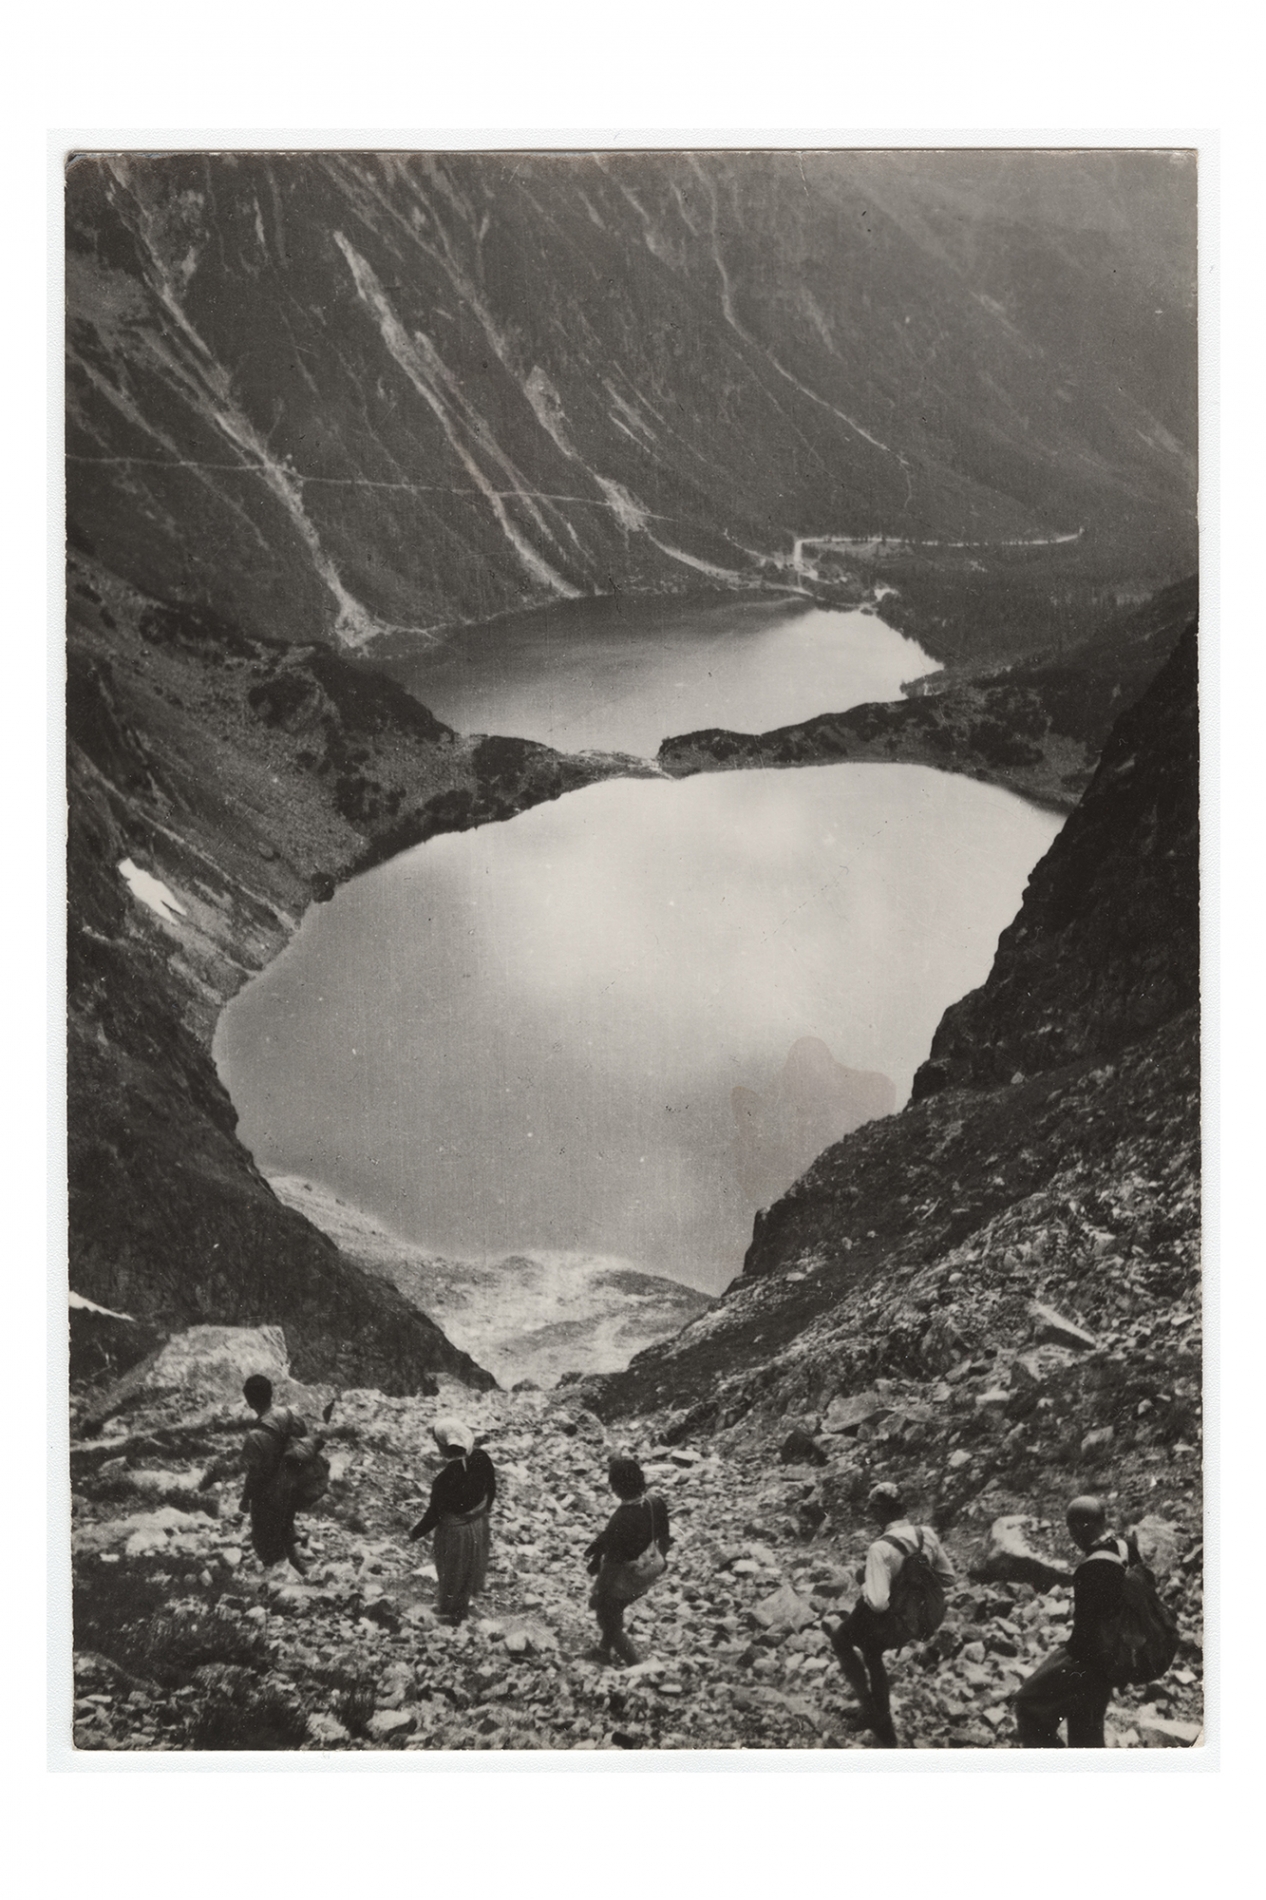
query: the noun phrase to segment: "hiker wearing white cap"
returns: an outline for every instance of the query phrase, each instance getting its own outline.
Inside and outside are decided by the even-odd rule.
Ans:
[[[928,1526],[915,1526],[908,1518],[897,1486],[879,1482],[868,1495],[868,1508],[883,1532],[869,1547],[862,1577],[862,1593],[847,1619],[831,1633],[832,1649],[857,1696],[864,1721],[884,1748],[899,1746],[892,1718],[884,1652],[930,1635],[944,1617],[946,1590],[954,1583],[954,1571],[935,1532]]]
[[[412,1542],[434,1531],[434,1552],[438,1581],[436,1607],[441,1618],[458,1626],[466,1617],[471,1599],[485,1587],[490,1551],[490,1511],[496,1495],[496,1472],[486,1452],[475,1447],[475,1434],[464,1422],[448,1416],[435,1421],[431,1431],[445,1463],[433,1483],[427,1512],[408,1534]]]

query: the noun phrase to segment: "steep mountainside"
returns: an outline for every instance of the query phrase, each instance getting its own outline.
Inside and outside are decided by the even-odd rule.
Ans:
[[[299,1375],[373,1382],[388,1391],[414,1391],[436,1371],[488,1379],[392,1286],[344,1260],[330,1240],[277,1200],[235,1137],[236,1115],[210,1060],[210,1039],[223,1002],[286,945],[307,906],[360,864],[435,832],[495,819],[611,772],[652,768],[614,758],[567,759],[527,742],[459,739],[395,685],[319,646],[302,650],[247,637],[207,614],[158,606],[94,568],[72,569],[68,695],[70,806],[68,893],[70,1272],[75,1293],[165,1329],[201,1320],[284,1323]]]
[[[667,1407],[716,1421],[749,1415],[754,1405],[815,1410],[877,1375],[932,1382],[978,1355],[982,1380],[999,1353],[1013,1360],[1033,1338],[1032,1300],[1061,1303],[1121,1349],[1106,1367],[1088,1360],[1091,1381],[1129,1382],[1128,1316],[1147,1313],[1142,1345],[1178,1311],[1185,1366],[1198,1376],[1192,1304],[1198,1297],[1198,1027],[1196,1001],[1197,793],[1195,632],[1191,629],[1144,698],[1120,719],[1082,804],[1037,870],[985,986],[947,1013],[909,1109],[864,1128],[825,1152],[785,1197],[758,1219],[743,1273],[718,1306],[667,1346],[644,1353],[625,1373],[586,1388],[604,1416]],[[1144,1438],[1158,1426],[1150,1405],[1127,1429]],[[1016,1456],[1033,1457],[1033,1445],[1016,1440]]]
[[[1194,563],[1194,162],[1154,153],[842,153],[401,156],[396,154],[81,156],[68,169],[69,518],[72,541],[150,595],[208,606],[256,636],[365,642],[581,594],[781,583],[859,600],[870,592],[876,540],[907,565],[883,571],[938,654],[1041,644],[1079,590],[1170,579]],[[1003,625],[990,607],[993,564],[1008,574]]]

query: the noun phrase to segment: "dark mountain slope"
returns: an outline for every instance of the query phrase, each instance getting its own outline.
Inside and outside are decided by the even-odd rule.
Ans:
[[[915,1077],[915,1099],[947,1084],[989,1085],[1092,1053],[1110,1053],[1197,1003],[1199,983],[1199,818],[1197,648],[1192,625],[1149,691],[1114,727],[1090,788],[1030,880],[1020,914],[1002,935],[988,983],[948,1010],[934,1038],[930,1059]]]
[[[297,1374],[412,1392],[438,1372],[485,1384],[489,1377],[383,1278],[361,1272],[331,1241],[276,1198],[235,1137],[236,1115],[210,1061],[210,1039],[223,1002],[283,948],[314,895],[325,895],[363,859],[440,831],[494,819],[636,762],[565,759],[537,745],[461,740],[394,685],[323,648],[301,650],[250,639],[206,614],[158,606],[96,571],[73,570],[68,696],[70,820],[68,866],[70,1284],[77,1294],[165,1329],[201,1321],[284,1324]]]
[[[81,156],[68,169],[69,517],[72,540],[147,593],[211,607],[253,635],[359,644],[398,631],[476,620],[572,594],[780,583],[855,600],[870,593],[871,572],[849,554],[792,556],[797,537],[889,536],[926,561],[929,543],[970,543],[928,594],[911,572],[906,609],[940,651],[993,650],[994,630],[979,603],[1008,544],[1082,536],[1039,551],[1022,589],[1020,645],[1048,639],[1068,587],[1171,578],[1194,560],[1194,165],[1162,154],[670,153],[404,156],[402,154]]]
[[[719,1305],[666,1346],[641,1354],[625,1373],[586,1388],[606,1416],[667,1406],[738,1418],[759,1398],[776,1409],[820,1403],[879,1371],[924,1380],[941,1374],[963,1350],[1018,1351],[1031,1335],[1030,1299],[1071,1303],[1086,1322],[1099,1325],[1138,1299],[1159,1314],[1197,1298],[1199,1138],[1196,986],[1197,796],[1195,631],[1190,631],[1143,699],[1120,719],[1082,804],[1037,870],[985,986],[946,1014],[934,1045],[936,1067],[921,1070],[921,1099],[899,1115],[873,1123],[831,1148],[757,1223],[743,1273]]]

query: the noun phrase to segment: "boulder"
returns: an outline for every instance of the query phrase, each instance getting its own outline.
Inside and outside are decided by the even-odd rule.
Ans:
[[[1029,1308],[1034,1325],[1034,1338],[1037,1345],[1051,1344],[1082,1352],[1097,1349],[1099,1342],[1095,1337],[1076,1323],[1066,1318],[1055,1309],[1040,1302],[1033,1302]]]
[[[757,1604],[752,1611],[753,1620],[767,1631],[797,1631],[817,1622],[817,1615],[807,1599],[801,1596],[791,1584],[785,1584]]]
[[[378,1708],[366,1723],[366,1732],[373,1740],[386,1742],[410,1732],[414,1726],[414,1716],[402,1710]]]
[[[848,1396],[841,1395],[832,1399],[823,1418],[821,1430],[825,1433],[837,1435],[855,1433],[861,1426],[872,1422],[893,1408],[876,1390]]]
[[[284,1332],[278,1325],[254,1327],[196,1326],[173,1337],[115,1382],[91,1409],[90,1420],[96,1425],[125,1408],[142,1408],[161,1400],[185,1418],[243,1411],[242,1384],[252,1373],[261,1373],[272,1381],[276,1400],[317,1418],[334,1393],[333,1387],[306,1387],[291,1378]]]
[[[830,1518],[847,1517],[854,1507],[865,1498],[871,1482],[869,1474],[863,1467],[850,1461],[841,1461],[830,1465],[824,1472],[820,1492],[821,1500]]]
[[[1162,1717],[1143,1708],[1134,1719],[1144,1747],[1180,1748],[1197,1746],[1202,1742],[1203,1730],[1199,1723]]]
[[[535,1654],[539,1655],[556,1652],[558,1648],[558,1640],[553,1631],[538,1618],[530,1617],[513,1617],[502,1626],[503,1645],[509,1655],[522,1658]]]
[[[989,1529],[980,1558],[970,1569],[969,1574],[978,1581],[1028,1583],[1040,1590],[1046,1590],[1054,1584],[1070,1582],[1071,1573],[1067,1566],[1051,1561],[1032,1545],[1029,1534],[1037,1522],[1031,1516],[1014,1515],[996,1519]]]
[[[828,1455],[804,1427],[796,1425],[788,1434],[779,1448],[779,1459],[785,1464],[826,1465]]]
[[[1148,1515],[1133,1528],[1140,1555],[1158,1578],[1166,1577],[1178,1561],[1180,1538],[1177,1526],[1155,1515]]]
[[[1070,1347],[1047,1343],[1017,1356],[1012,1365],[1012,1381],[1017,1388],[1039,1385],[1046,1379],[1076,1362],[1079,1354]]]

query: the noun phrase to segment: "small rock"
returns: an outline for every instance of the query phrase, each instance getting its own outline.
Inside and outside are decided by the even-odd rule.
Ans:
[[[380,1708],[370,1717],[366,1727],[367,1732],[374,1740],[385,1741],[410,1732],[414,1725],[414,1716],[402,1710]]]
[[[1147,1515],[1133,1528],[1141,1558],[1158,1578],[1168,1575],[1178,1560],[1180,1539],[1177,1526],[1155,1515]]]
[[[1114,1429],[1111,1425],[1093,1429],[1082,1436],[1080,1447],[1081,1453],[1085,1455],[1105,1449],[1111,1444],[1114,1437]]]
[[[960,1448],[952,1453],[947,1461],[949,1470],[960,1470],[971,1462],[971,1454],[967,1450]]]
[[[328,1712],[317,1712],[309,1715],[307,1719],[308,1732],[312,1740],[321,1747],[350,1740],[349,1732],[340,1720]]]
[[[873,1421],[891,1409],[876,1390],[849,1396],[838,1396],[832,1399],[823,1418],[822,1431],[832,1434],[854,1433],[862,1425]]]
[[[1143,1747],[1193,1747],[1201,1741],[1203,1732],[1200,1724],[1192,1722],[1160,1717],[1145,1710],[1139,1712],[1136,1721]]]
[[[789,1584],[785,1584],[756,1605],[752,1612],[753,1619],[763,1628],[770,1631],[796,1631],[817,1623],[817,1616],[807,1599],[803,1597]]]
[[[785,1464],[826,1465],[827,1454],[812,1436],[803,1427],[794,1427],[783,1441],[779,1449],[779,1459]]]
[[[1049,1306],[1039,1302],[1033,1302],[1029,1310],[1035,1323],[1034,1336],[1037,1344],[1051,1344],[1068,1347],[1079,1352],[1096,1349],[1099,1343],[1093,1335]]]
[[[970,1570],[971,1576],[980,1581],[1001,1581],[1033,1584],[1038,1589],[1045,1590],[1058,1583],[1067,1583],[1070,1575],[1068,1569],[1045,1558],[1030,1542],[1028,1533],[1037,1523],[1032,1516],[1014,1515],[996,1519],[989,1529],[981,1558]]]

